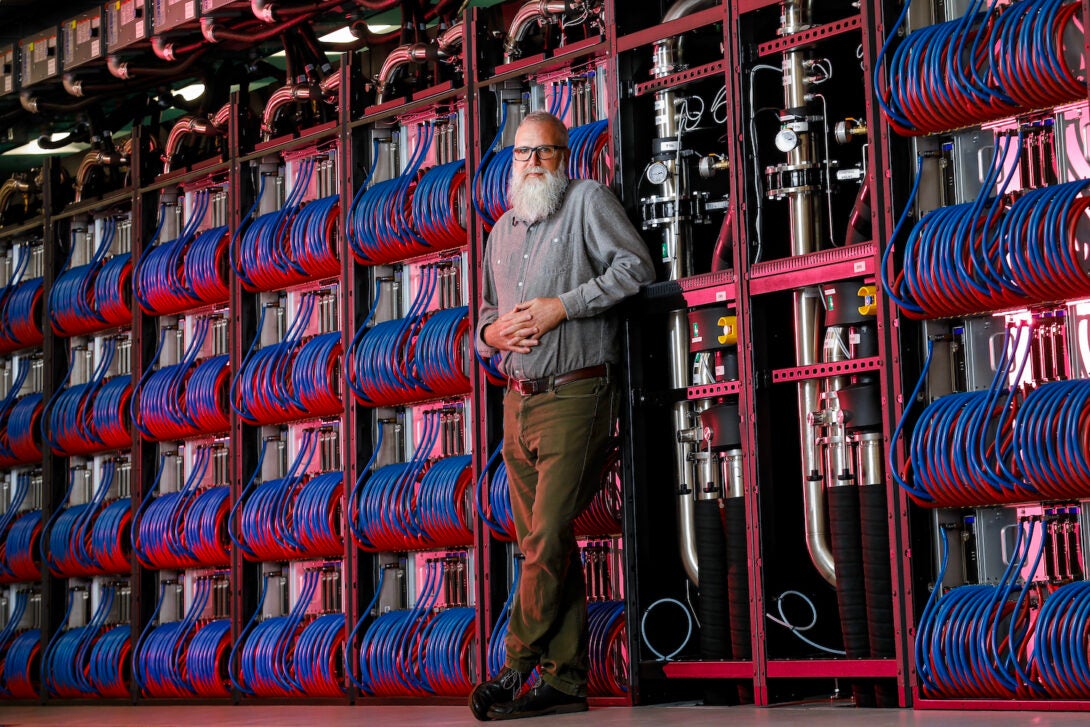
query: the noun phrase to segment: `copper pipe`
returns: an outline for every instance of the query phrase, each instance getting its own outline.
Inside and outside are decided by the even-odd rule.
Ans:
[[[82,191],[92,170],[99,166],[121,166],[129,163],[129,155],[125,152],[119,150],[114,152],[94,151],[88,152],[81,161],[75,176],[75,202],[81,201]],[[131,149],[131,141],[127,144]]]
[[[266,104],[262,124],[262,131],[271,135],[276,115],[284,106],[294,102],[318,100],[324,97],[322,89],[311,84],[285,85],[276,90],[269,98]]]
[[[0,187],[0,214],[4,213],[12,197],[18,193],[29,193],[31,190],[31,184],[13,177],[5,181]]]
[[[533,24],[547,18],[564,14],[580,6],[579,0],[570,5],[566,0],[531,0],[520,8],[516,13],[509,27],[504,43],[505,60],[509,62],[521,56],[519,45]]]
[[[219,109],[213,117],[212,122],[216,127],[218,129],[225,130],[231,119],[231,113],[232,109],[230,101]]]
[[[212,121],[204,117],[194,116],[182,116],[172,127],[161,157],[164,163],[163,174],[171,171],[171,160],[182,140],[186,135],[195,134],[209,136],[224,136],[225,130]],[[229,104],[226,108],[229,116]]]
[[[431,43],[415,43],[398,46],[387,56],[376,78],[376,82],[379,90],[379,101],[384,100],[389,89],[391,79],[396,70],[410,63],[423,63],[449,59],[460,56],[460,50],[463,40],[463,23],[459,21],[443,32]]]
[[[436,39],[436,44],[438,48],[440,58],[455,57],[462,54],[459,52],[453,52],[455,48],[461,48],[463,44],[464,26],[464,21],[458,21],[441,33]]]
[[[383,101],[388,92],[390,79],[395,70],[414,61],[414,51],[426,55],[428,46],[418,43],[398,46],[385,59],[376,80],[379,91],[378,101]]]
[[[287,16],[310,15],[323,12],[336,6],[346,4],[349,0],[324,0],[313,2],[308,5],[281,7],[276,3],[265,0],[251,0],[251,10],[257,19],[268,24],[273,24]],[[392,8],[402,0],[388,0],[388,4],[384,3],[371,3],[376,7],[369,7],[367,2],[354,0],[355,4],[362,4],[372,10],[382,10]]]

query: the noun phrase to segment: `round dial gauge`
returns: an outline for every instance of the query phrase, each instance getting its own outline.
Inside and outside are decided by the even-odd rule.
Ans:
[[[669,172],[665,164],[661,162],[653,162],[648,168],[646,174],[648,180],[653,184],[661,184],[666,181],[669,174]]]
[[[775,145],[780,151],[786,153],[796,148],[798,144],[798,136],[792,129],[784,128],[779,131],[775,138]]]

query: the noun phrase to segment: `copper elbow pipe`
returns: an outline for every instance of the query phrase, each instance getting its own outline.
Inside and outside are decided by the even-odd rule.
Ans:
[[[129,163],[127,151],[104,152],[100,151],[91,151],[83,157],[75,175],[75,202],[81,201],[82,191],[92,170],[98,166],[119,166]],[[131,148],[131,139],[121,149]]]
[[[545,18],[560,15],[570,11],[575,7],[564,0],[531,0],[519,9],[513,19],[504,42],[504,49],[505,57],[508,62],[519,57],[521,53],[518,46],[533,24]]]

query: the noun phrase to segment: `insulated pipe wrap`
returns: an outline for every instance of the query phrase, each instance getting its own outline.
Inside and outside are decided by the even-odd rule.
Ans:
[[[868,636],[865,587],[860,526],[860,511],[859,496],[854,486],[830,487],[827,492],[832,549],[836,565],[836,584],[840,619],[842,628],[844,646],[847,658],[867,658],[870,654],[870,644]],[[853,682],[852,689],[857,707],[874,706],[873,693],[858,682]]]
[[[893,616],[892,583],[888,523],[886,508],[886,491],[882,484],[858,486],[860,507],[863,563],[866,586],[867,623],[869,628],[870,656],[874,658],[891,658],[896,655]],[[898,703],[896,692],[892,685],[878,684],[876,688],[877,707],[896,707]]]
[[[745,497],[731,497],[724,500],[726,527],[726,557],[732,658],[738,660],[747,660],[751,658],[749,597],[748,582],[748,558],[746,540]]]
[[[722,660],[730,657],[729,622],[727,611],[728,595],[727,545],[721,518],[719,500],[698,500],[695,504],[695,527],[697,555],[700,572],[700,656],[706,660]]]

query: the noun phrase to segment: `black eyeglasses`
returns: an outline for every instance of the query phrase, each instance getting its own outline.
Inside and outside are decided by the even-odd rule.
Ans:
[[[535,153],[540,161],[546,161],[552,159],[558,152],[568,147],[561,145],[540,145],[535,147],[523,146],[513,147],[513,156],[514,160],[522,162],[528,161]]]

